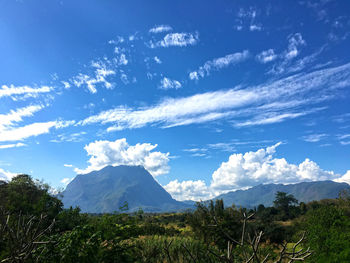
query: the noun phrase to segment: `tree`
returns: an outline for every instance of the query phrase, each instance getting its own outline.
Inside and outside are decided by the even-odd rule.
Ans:
[[[319,208],[311,210],[307,212],[305,226],[308,231],[307,243],[314,252],[315,256],[312,258],[312,262],[350,262],[350,218],[344,214],[344,209],[334,206],[324,205]]]
[[[49,221],[52,221],[62,209],[63,205],[62,201],[53,196],[49,192],[50,188],[48,185],[38,181],[34,181],[29,175],[21,174],[13,178],[9,183],[1,184],[0,187],[0,197],[1,203],[0,205],[1,209],[12,215],[22,214],[39,216],[44,213],[48,217]]]
[[[282,214],[282,219],[288,219],[290,215],[290,209],[294,204],[298,204],[298,200],[292,195],[290,194],[288,195],[287,193],[278,191],[275,196],[274,205]]]

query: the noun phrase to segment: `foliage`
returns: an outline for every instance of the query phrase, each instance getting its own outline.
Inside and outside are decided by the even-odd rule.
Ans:
[[[233,206],[225,207],[222,200],[197,203],[197,208],[194,212],[153,214],[145,213],[140,209],[133,213],[126,213],[127,202],[120,213],[95,215],[81,213],[79,208],[62,209],[61,201],[49,194],[49,187],[41,182],[33,181],[28,175],[20,175],[8,183],[0,185],[0,196],[4,201],[0,206],[0,262],[152,262],[269,262],[273,259],[277,262],[293,262],[299,259],[305,260],[313,253],[309,260],[313,262],[350,262],[350,196],[348,192],[342,192],[339,198],[299,204],[293,196],[278,191],[273,208],[260,205],[253,211]],[[304,230],[307,231],[307,242],[303,243],[305,237]],[[294,243],[286,243],[287,239]],[[313,252],[308,250],[310,246]]]
[[[29,175],[22,174],[15,177],[9,183],[5,183],[0,185],[0,198],[1,202],[0,207],[4,210],[11,214],[28,214],[38,216],[43,213],[51,220],[56,217],[59,212],[62,211],[63,204],[59,199],[53,196],[49,192],[50,188],[48,185],[38,181],[34,181]]]
[[[350,218],[344,214],[344,210],[335,206],[322,206],[307,213],[305,220],[306,229],[308,229],[308,240],[307,244],[315,251],[315,255],[312,259],[312,262],[350,262]]]

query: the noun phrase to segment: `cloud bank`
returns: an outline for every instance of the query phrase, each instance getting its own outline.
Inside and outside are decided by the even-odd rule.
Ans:
[[[278,183],[289,184],[308,181],[331,180],[342,182],[350,183],[350,170],[343,176],[331,171],[327,171],[320,168],[318,164],[307,158],[300,164],[289,164],[285,158],[275,158],[276,148],[282,144],[278,143],[264,149],[243,153],[232,154],[227,161],[222,163],[218,169],[213,173],[211,182],[208,186],[202,181],[186,181],[180,182],[176,180],[171,182],[163,187],[176,199],[181,200],[193,199],[191,200],[204,200],[229,191],[248,188],[261,184]]]

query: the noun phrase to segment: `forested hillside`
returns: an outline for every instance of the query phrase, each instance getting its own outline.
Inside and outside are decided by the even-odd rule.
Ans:
[[[0,187],[1,208],[0,213],[0,262],[292,262],[304,260],[308,262],[348,262],[350,258],[350,191],[342,191],[337,198],[306,203],[300,202],[292,195],[282,192],[277,192],[272,207],[260,205],[252,209],[238,208],[234,205],[225,208],[223,201],[219,200],[202,203],[197,203],[195,211],[155,214],[145,213],[141,210],[128,214],[127,202],[114,214],[82,214],[79,208],[64,209],[61,201],[49,193],[49,186],[37,181],[26,175],[20,175],[7,182],[1,182]]]

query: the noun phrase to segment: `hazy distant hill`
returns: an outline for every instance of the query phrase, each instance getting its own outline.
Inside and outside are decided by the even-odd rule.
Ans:
[[[94,171],[90,173],[81,175],[77,175],[75,179],[69,184],[63,194],[63,202],[65,207],[73,206],[79,206],[83,212],[98,213],[111,212],[118,211],[120,206],[122,206],[126,200],[129,206],[129,211],[134,211],[141,207],[145,211],[152,212],[175,211],[192,207],[177,201],[172,198],[169,193],[165,191],[143,167],[139,166],[108,166],[98,171]]]
[[[299,202],[309,202],[314,200],[318,200],[330,198],[336,198],[341,190],[350,188],[350,186],[345,183],[338,183],[331,181],[319,181],[315,182],[304,182],[296,184],[285,185],[279,184],[273,184],[259,185],[246,190],[240,190],[223,194],[214,199],[223,199],[225,206],[230,206],[233,204],[244,207],[251,208],[255,207],[262,203],[265,206],[272,206],[274,201],[276,192],[279,191],[294,195]]]

